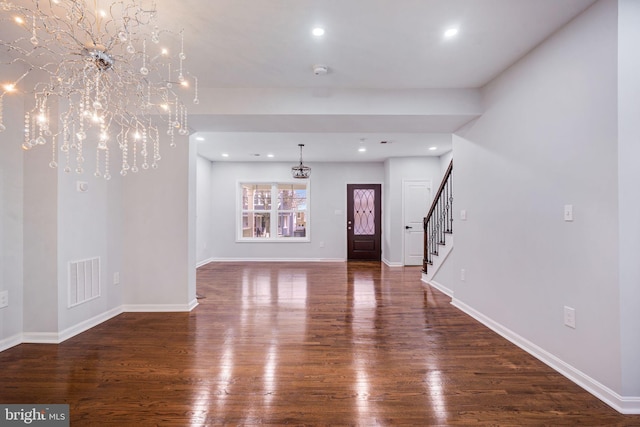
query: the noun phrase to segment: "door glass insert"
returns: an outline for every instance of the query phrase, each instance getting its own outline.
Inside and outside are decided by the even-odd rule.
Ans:
[[[354,189],[353,199],[354,203],[354,235],[375,235],[375,190],[371,189]]]

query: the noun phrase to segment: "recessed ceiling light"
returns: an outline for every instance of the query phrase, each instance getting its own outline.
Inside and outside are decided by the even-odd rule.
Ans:
[[[365,147],[361,147],[357,150],[360,152],[366,152],[366,148]]]
[[[444,33],[444,37],[447,38],[451,38],[457,35],[459,31],[459,29],[457,28],[448,28]]]
[[[206,139],[203,137],[199,136],[195,138],[197,141],[203,141]]]
[[[267,155],[268,158],[273,158],[274,156],[275,155],[270,153],[268,154]]]
[[[312,33],[314,36],[319,37],[323,36],[325,33],[325,32],[324,28],[319,27],[315,27],[314,29],[313,27]]]
[[[229,154],[227,153],[222,153],[222,157],[229,157]]]
[[[438,147],[434,146],[430,147],[429,148],[430,151],[434,151],[437,150]]]

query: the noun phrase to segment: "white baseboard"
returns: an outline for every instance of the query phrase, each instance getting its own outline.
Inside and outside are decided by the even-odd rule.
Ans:
[[[7,338],[0,340],[0,352],[1,352],[17,345],[21,344],[23,341],[23,335],[19,333]]]
[[[62,342],[70,338],[94,327],[122,313],[122,307],[117,307],[78,324],[66,329],[59,333],[59,342]]]
[[[388,266],[391,267],[403,267],[404,265],[403,263],[399,262],[392,262],[384,258],[382,258],[382,262]]]
[[[12,337],[0,341],[0,352],[22,343],[59,344],[108,320],[124,312],[188,312],[193,310],[198,304],[197,300],[195,297],[189,304],[153,304],[123,305],[113,309],[59,332],[29,332],[15,335]]]
[[[64,341],[90,329],[122,313],[122,307],[118,307],[86,320],[60,332],[30,332],[22,334],[22,343],[33,343],[58,344]]]
[[[58,344],[62,341],[59,340],[59,334],[56,332],[27,332],[22,335],[22,343],[50,344]]]
[[[454,306],[480,322],[484,325],[520,348],[538,359],[601,400],[622,414],[640,414],[640,397],[626,396],[622,396],[574,367],[507,328],[462,302],[454,298],[451,303]]]
[[[454,291],[450,289],[443,285],[438,282],[431,280],[432,281],[428,281],[426,280],[426,276],[423,272],[422,277],[422,282],[429,286],[430,286],[438,290],[448,296],[452,298],[453,298]]]
[[[196,264],[196,268],[202,267],[203,266],[211,262],[214,262],[214,258],[208,258],[208,259],[201,261]]]
[[[122,306],[123,312],[189,312],[193,310],[198,304],[196,298],[187,304],[128,304]]]
[[[211,258],[209,262],[315,262],[346,262],[347,260],[343,258]]]

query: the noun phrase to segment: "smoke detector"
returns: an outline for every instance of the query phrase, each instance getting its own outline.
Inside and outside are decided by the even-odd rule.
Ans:
[[[313,71],[315,75],[326,75],[328,72],[328,67],[324,65],[314,65],[313,67]]]

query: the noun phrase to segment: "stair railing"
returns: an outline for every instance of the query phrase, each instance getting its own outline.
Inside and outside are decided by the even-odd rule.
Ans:
[[[423,272],[427,272],[428,265],[433,265],[433,255],[437,256],[439,251],[439,245],[445,245],[445,235],[453,233],[453,215],[452,204],[453,200],[452,191],[452,181],[453,159],[449,165],[427,215],[423,220],[424,238]]]

